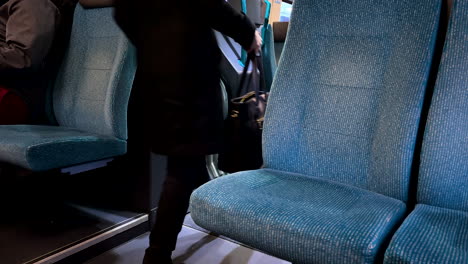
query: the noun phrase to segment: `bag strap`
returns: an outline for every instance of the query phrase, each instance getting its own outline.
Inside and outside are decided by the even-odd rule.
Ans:
[[[263,64],[263,59],[262,57],[263,55],[261,51],[260,52],[258,56],[256,56],[257,67],[259,71],[259,80],[260,84],[259,86],[259,90],[264,92],[266,87],[266,84],[264,71]]]
[[[244,66],[243,73],[242,71],[240,83],[237,96],[235,97],[239,97],[243,95],[245,82],[248,75],[248,69],[250,65],[251,59],[250,53],[248,57],[248,58]],[[250,76],[249,79],[248,83],[250,83]]]
[[[255,85],[254,86],[255,91],[256,103],[254,104],[258,105],[261,99],[260,96],[260,92],[264,92],[265,90],[265,82],[263,68],[263,61],[260,52],[259,55],[255,56],[253,62],[253,66],[255,74],[251,73],[253,74],[252,81]],[[258,72],[257,74],[257,70],[258,68]]]
[[[261,55],[261,51],[257,56],[254,52],[248,53],[248,58],[241,76],[240,86],[238,92],[238,98],[249,92],[249,86],[254,84],[253,90],[255,93],[257,105],[260,99],[260,92],[265,92],[265,81],[263,69],[263,61]],[[252,71],[250,75],[248,73],[248,69],[252,62]],[[247,85],[245,83],[248,76]]]

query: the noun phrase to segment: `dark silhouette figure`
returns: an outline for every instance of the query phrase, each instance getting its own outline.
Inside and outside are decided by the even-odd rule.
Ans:
[[[138,68],[132,96],[143,99],[137,104],[141,113],[141,122],[145,122],[148,141],[154,153],[168,155],[168,170],[157,212],[156,222],[150,237],[150,245],[146,252],[144,263],[171,263],[171,253],[175,248],[177,236],[181,229],[188,208],[191,192],[209,179],[205,163],[205,155],[218,153],[222,145],[223,116],[220,83],[219,65],[221,54],[212,29],[217,30],[231,37],[242,45],[247,51],[259,51],[261,44],[261,39],[253,23],[243,14],[235,10],[224,0],[116,0],[116,21],[136,47],[138,54]]]

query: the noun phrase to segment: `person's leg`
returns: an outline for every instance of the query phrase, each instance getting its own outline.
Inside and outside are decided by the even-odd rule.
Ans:
[[[150,245],[146,252],[144,263],[167,263],[171,263],[170,260],[171,253],[175,248],[178,234],[181,229],[188,209],[190,196],[192,191],[208,180],[209,176],[206,167],[205,156],[194,156],[180,157],[170,156],[168,159],[168,174],[163,186],[163,190],[159,201],[155,224],[150,235]]]

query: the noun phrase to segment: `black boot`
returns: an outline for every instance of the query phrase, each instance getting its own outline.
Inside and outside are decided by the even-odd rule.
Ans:
[[[172,252],[176,247],[177,239],[178,235],[181,230],[189,205],[190,196],[193,190],[209,179],[204,156],[186,157],[178,157],[168,156],[168,174],[165,180],[157,211],[155,224],[149,238],[150,242],[150,247],[146,250],[145,260],[149,260],[143,264],[156,263],[162,263],[160,264],[172,263],[170,257]]]
[[[157,250],[150,247],[151,248],[146,249],[145,254],[143,261],[143,264],[172,264],[171,253],[172,252],[162,252]]]

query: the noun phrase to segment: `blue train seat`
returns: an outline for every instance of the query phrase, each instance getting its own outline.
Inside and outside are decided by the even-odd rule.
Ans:
[[[426,127],[421,156],[420,172],[418,181],[417,206],[400,227],[393,238],[385,255],[385,263],[468,263],[468,38],[468,0],[456,0],[454,5],[439,72]]]
[[[196,223],[202,227],[295,263],[372,263],[383,258],[384,246],[406,214],[411,170],[417,133],[439,25],[441,1],[357,0],[346,1],[334,0],[295,0],[285,48],[274,80],[266,115],[263,137],[264,169],[225,175],[196,189],[191,198],[191,214]]]
[[[10,163],[34,171],[42,171],[84,163],[121,155],[126,153],[127,126],[127,105],[136,69],[136,55],[134,49],[115,23],[112,14],[112,8],[84,9],[78,5],[75,11],[70,46],[53,89],[53,103],[54,113],[59,126],[19,125],[0,126],[0,161]]]

